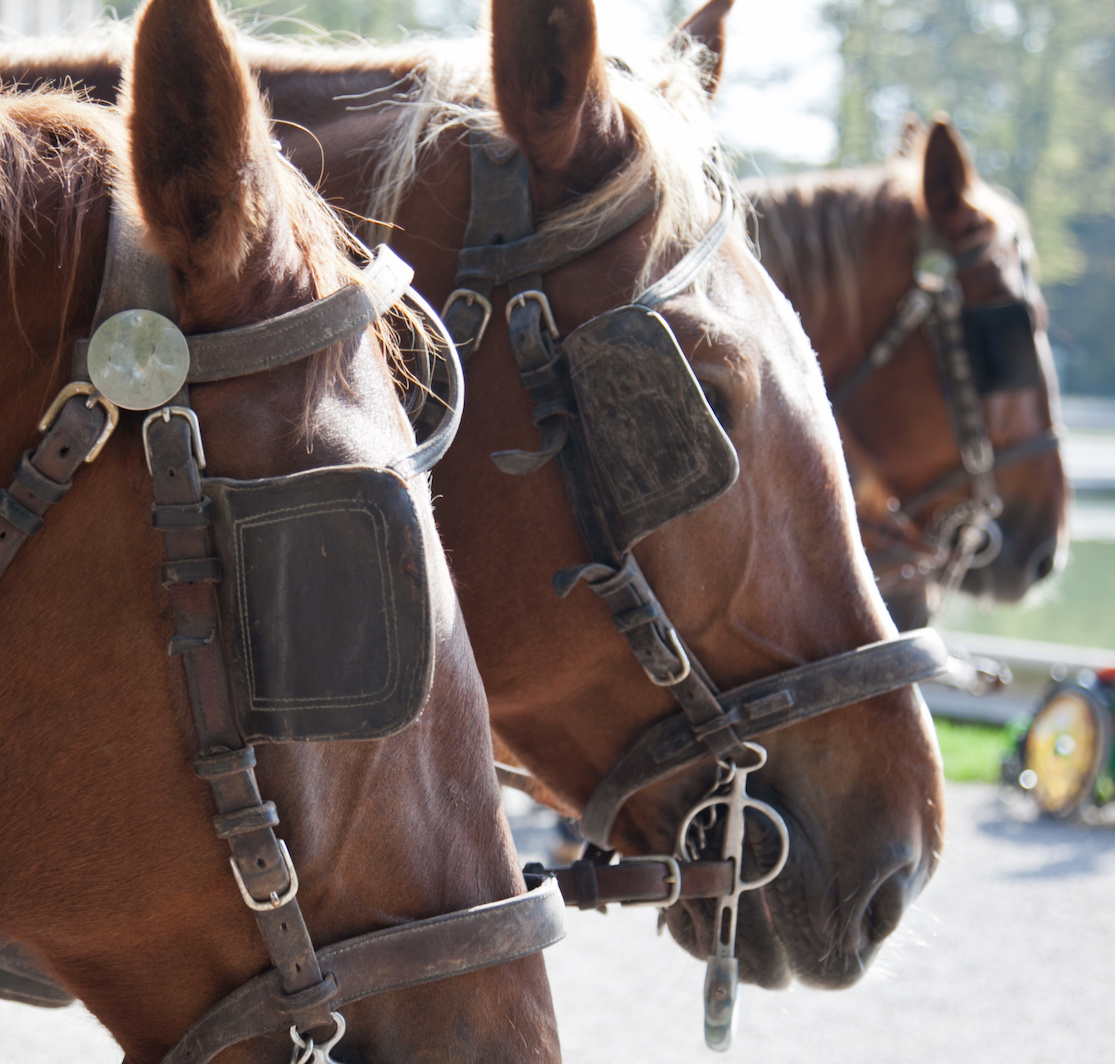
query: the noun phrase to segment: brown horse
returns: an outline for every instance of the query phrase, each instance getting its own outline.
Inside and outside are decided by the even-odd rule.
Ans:
[[[28,944],[55,979],[85,1002],[124,1048],[129,1064],[155,1064],[215,1001],[270,965],[260,937],[230,875],[226,845],[214,834],[212,802],[190,763],[198,744],[181,656],[167,659],[174,630],[168,594],[158,587],[163,560],[138,417],[125,413],[115,434],[3,575],[0,688],[0,847],[0,933]],[[148,244],[170,263],[183,331],[210,332],[245,326],[306,305],[362,278],[345,255],[340,227],[303,180],[275,151],[255,86],[211,0],[152,0],[141,16],[123,123],[110,110],[55,93],[0,96],[0,324],[4,337],[0,460],[10,469],[35,437],[36,421],[68,379],[73,342],[88,335],[104,267],[111,198],[146,226]],[[486,703],[434,525],[424,478],[408,486],[417,504],[432,592],[436,667],[426,710],[412,727],[384,741],[269,745],[259,753],[260,790],[275,802],[302,883],[299,901],[316,945],[520,894],[523,890],[492,770]],[[349,462],[382,467],[414,449],[414,438],[398,400],[387,342],[366,329],[355,340],[271,372],[190,389],[212,475],[254,478]],[[541,959],[531,958],[344,1006],[348,1030],[338,1052],[344,1060],[558,1060],[556,1029]],[[284,1031],[229,1051],[221,1061],[289,1061],[292,1044]],[[9,496],[0,496],[4,518],[15,513]]]
[[[1067,553],[1066,482],[1056,446],[1058,390],[1046,333],[1047,312],[1036,282],[1033,250],[1023,210],[980,179],[960,134],[942,117],[929,126],[910,124],[901,151],[884,166],[749,182],[745,187],[754,207],[762,261],[796,308],[815,347],[840,420],[853,477],[861,527],[885,596],[900,628],[921,625],[938,608],[961,531],[955,515],[973,502],[975,477],[963,475],[954,387],[930,331],[916,323],[890,341],[885,363],[869,374],[857,372],[900,312],[926,254],[945,253],[955,263],[965,319],[976,324],[964,332],[968,359],[988,358],[980,349],[989,345],[997,380],[983,381],[978,414],[994,455],[989,538],[975,543],[976,564],[956,571],[952,581],[969,593],[1007,602],[1018,600],[1034,584],[1062,567]]]
[[[469,130],[486,131],[504,158],[519,149],[530,173],[529,200],[541,230],[569,252],[543,279],[560,334],[631,300],[702,240],[716,216],[725,178],[715,161],[708,97],[716,63],[707,51],[669,49],[647,68],[608,59],[599,50],[590,0],[495,0],[489,36],[443,44],[419,42],[393,49],[254,46],[251,56],[274,109],[285,150],[338,205],[392,224],[392,242],[415,267],[419,285],[436,301],[451,295],[471,209]],[[697,281],[659,306],[738,454],[739,480],[717,501],[662,528],[639,543],[634,554],[685,643],[722,688],[826,657],[894,633],[860,546],[840,443],[812,351],[790,308],[751,255],[741,226],[733,226]],[[483,349],[472,353],[462,434],[435,476],[439,520],[488,696],[495,732],[568,810],[581,811],[608,770],[639,734],[676,707],[669,688],[653,686],[614,626],[607,606],[582,590],[559,602],[550,586],[554,571],[590,560],[554,461],[519,479],[498,471],[489,454],[538,444],[530,397],[521,386],[504,320],[508,291],[497,286]],[[936,866],[943,829],[941,766],[929,717],[916,691],[906,688],[766,736],[770,762],[754,779],[755,790],[785,814],[791,837],[789,865],[773,884],[743,896],[737,941],[742,979],[779,987],[795,976],[817,985],[842,986],[854,981]],[[680,823],[708,790],[716,768],[711,757],[632,797],[620,813],[611,839],[623,853],[674,853]],[[68,72],[101,94],[113,88],[112,55],[8,55],[9,77],[27,81]],[[666,913],[674,937],[699,954],[711,952],[715,908],[710,902],[682,902]],[[748,827],[749,848],[760,863],[769,858],[770,836]],[[698,17],[719,32],[727,4],[715,0]],[[654,207],[629,225],[620,225],[634,202],[654,193]]]

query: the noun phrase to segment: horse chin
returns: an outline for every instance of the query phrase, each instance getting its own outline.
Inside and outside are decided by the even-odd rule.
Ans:
[[[811,845],[807,836],[782,809],[791,838],[789,862],[776,879],[765,887],[740,895],[736,942],[740,981],[769,989],[786,989],[795,978],[804,985],[824,989],[842,989],[852,986],[866,971],[880,944],[898,920],[885,916],[883,904],[876,920],[868,919],[855,908],[844,917],[834,911],[824,872],[825,862]],[[711,955],[717,905],[711,898],[681,901],[666,912],[666,924],[675,940],[693,956],[704,959]],[[754,876],[756,867],[767,865],[763,852],[770,848],[762,830],[754,831],[748,820],[749,844],[744,856],[745,875]],[[900,913],[901,904],[888,907]],[[851,921],[860,929],[853,932]]]
[[[794,974],[788,954],[761,900],[745,894],[740,904],[736,954],[739,961],[739,978],[741,982],[760,986],[765,989],[785,989],[791,982]],[[711,954],[715,904],[711,899],[681,901],[666,911],[666,925],[675,941],[694,957],[704,960]]]

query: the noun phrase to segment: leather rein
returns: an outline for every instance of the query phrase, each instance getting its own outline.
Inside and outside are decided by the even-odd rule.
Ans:
[[[766,751],[753,741],[758,735],[937,675],[946,668],[947,655],[938,635],[926,628],[720,692],[673,625],[629,549],[619,551],[587,487],[587,443],[560,353],[560,336],[543,287],[544,274],[603,245],[655,208],[657,198],[651,189],[610,222],[557,233],[534,232],[528,164],[513,146],[471,130],[472,200],[464,247],[459,253],[457,283],[441,314],[464,360],[475,355],[491,317],[493,289],[508,287],[506,312],[513,354],[524,386],[535,400],[533,419],[541,434],[538,452],[500,451],[491,457],[503,472],[523,476],[556,457],[573,510],[593,562],[558,572],[552,579],[556,593],[564,598],[582,578],[610,606],[616,624],[652,683],[670,689],[680,710],[647,728],[605,775],[585,807],[579,827],[590,844],[584,859],[557,874],[568,903],[591,909],[614,900],[668,907],[683,897],[715,897],[731,915],[733,933],[711,961],[706,990],[706,1040],[723,1049],[735,995],[734,922],[739,893],[767,884],[782,868],[788,855],[788,833],[777,810],[746,795],[746,776],[765,762]],[[676,854],[625,859],[613,866],[610,836],[619,809],[634,793],[688,766],[711,758],[719,765],[716,783],[680,826]],[[653,309],[690,288],[712,260],[731,228],[734,197],[715,160],[708,171],[721,196],[718,217],[697,245],[632,303]],[[742,881],[743,809],[748,807],[767,819],[781,840],[781,856],[758,880]],[[718,806],[729,807],[718,860],[701,860],[706,830],[715,824]],[[524,789],[522,773],[504,771],[500,781]]]
[[[345,1029],[340,1006],[377,994],[449,978],[537,952],[564,937],[563,908],[556,881],[532,876],[523,895],[366,934],[316,950],[297,904],[298,876],[288,850],[273,830],[280,820],[274,803],[262,799],[255,779],[255,751],[241,739],[230,703],[227,670],[218,633],[221,566],[212,549],[210,505],[199,480],[205,461],[199,421],[189,404],[188,384],[230,379],[289,364],[358,334],[404,299],[430,325],[445,351],[450,401],[428,439],[391,468],[405,479],[424,474],[445,452],[459,426],[463,376],[452,345],[436,316],[410,286],[413,271],[386,247],[374,251],[361,283],[347,285],[335,294],[256,325],[186,339],[188,371],[173,393],[128,406],[145,414],[142,433],[154,491],[153,522],[167,549],[162,581],[173,601],[175,633],[167,652],[183,661],[199,740],[195,771],[210,784],[218,812],[213,825],[231,849],[230,865],[244,903],[251,909],[273,966],[218,1003],[191,1027],[164,1059],[164,1064],[203,1064],[232,1044],[273,1031],[290,1030],[294,1061],[325,1064]],[[87,369],[90,344],[76,344],[74,374],[42,420],[43,440],[20,459],[12,487],[0,493],[0,573],[8,566],[20,546],[41,527],[45,509],[65,496],[77,467],[96,458],[120,419],[120,406],[91,383]],[[156,312],[172,323],[176,317],[166,265],[146,251],[121,211],[113,209],[104,282],[95,315],[94,330],[120,311]],[[316,1047],[308,1031],[333,1027],[331,1039]]]
[[[973,364],[962,324],[964,294],[956,274],[982,261],[994,245],[990,239],[954,255],[936,233],[923,234],[912,285],[904,295],[893,318],[858,365],[832,394],[832,406],[838,413],[874,374],[888,364],[917,328],[925,328],[937,363],[942,389],[961,463],[906,499],[891,499],[887,521],[871,528],[883,543],[881,552],[870,551],[873,568],[880,567],[884,594],[909,579],[940,573],[936,580],[946,594],[958,588],[967,571],[991,565],[1002,547],[1002,533],[997,522],[1003,504],[995,489],[995,472],[1042,457],[1059,448],[1059,437],[1053,428],[997,452],[993,446],[973,372]],[[933,530],[918,534],[916,517],[941,498],[967,486],[969,497],[934,520]],[[1023,274],[1028,288],[1031,277],[1023,254]]]

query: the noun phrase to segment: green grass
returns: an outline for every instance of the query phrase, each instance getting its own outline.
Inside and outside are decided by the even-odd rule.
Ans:
[[[1000,762],[1003,755],[1011,749],[1018,733],[1014,726],[991,726],[936,719],[935,724],[944,762],[945,775],[949,780],[996,782],[1000,779]]]

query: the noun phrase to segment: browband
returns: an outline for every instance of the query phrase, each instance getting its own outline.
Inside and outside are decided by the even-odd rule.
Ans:
[[[407,291],[413,278],[413,270],[388,247],[382,245],[373,250],[371,260],[364,270],[365,283],[351,283],[330,295],[263,322],[215,333],[186,336],[191,361],[186,383],[195,384],[226,380],[270,370],[307,357],[352,335],[388,312]],[[75,342],[75,377],[84,378],[89,339]]]

